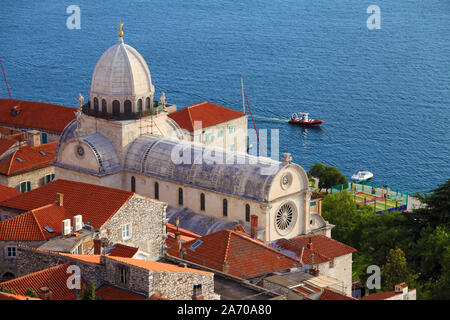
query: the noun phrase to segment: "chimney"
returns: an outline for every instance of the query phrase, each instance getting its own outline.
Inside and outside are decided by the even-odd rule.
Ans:
[[[56,200],[56,204],[60,205],[58,206],[63,206],[63,201],[64,195],[61,193],[56,193],[55,196]]]
[[[251,237],[253,238],[257,238],[258,220],[258,216],[254,215],[251,215],[250,219],[251,221]]]
[[[195,283],[193,287],[193,291],[192,300],[203,300],[204,298],[202,294],[202,284],[200,283]]]
[[[93,241],[94,243],[94,255],[100,255],[101,253],[101,241],[97,236],[96,239],[95,237]]]
[[[73,222],[74,232],[81,230],[83,227],[82,219],[82,215],[77,215],[73,217]]]
[[[72,231],[71,228],[71,221],[70,219],[66,219],[62,221],[62,235],[65,236],[70,235]]]
[[[39,290],[39,294],[38,294],[40,299],[43,300],[53,300],[53,298],[52,293],[48,287],[41,287]]]
[[[34,147],[41,145],[41,134],[39,131],[35,130],[29,130],[28,133],[28,145]]]
[[[309,250],[313,250],[312,239],[310,236],[309,241],[307,245],[307,247]]]

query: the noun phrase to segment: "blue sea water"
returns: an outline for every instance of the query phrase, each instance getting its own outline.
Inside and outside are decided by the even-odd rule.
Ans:
[[[240,74],[244,77],[245,87],[258,129],[278,129],[280,136],[280,152],[291,152],[295,161],[307,169],[316,162],[337,166],[347,177],[363,166],[374,173],[376,182],[385,183],[408,192],[424,192],[436,187],[450,177],[450,78],[450,0],[369,0],[314,0],[201,0],[191,1],[169,0],[135,1],[38,0],[34,1],[2,0],[0,12],[0,57],[4,63],[13,97],[18,99],[42,101],[75,107],[78,91],[87,97],[94,66],[103,52],[116,43],[119,22],[124,22],[124,41],[138,50],[147,61],[158,96],[163,88],[168,101],[180,108],[206,100],[241,111]],[[299,111],[310,111],[311,117],[326,121],[321,129],[305,129],[289,125],[286,121],[290,114]],[[81,10],[81,30],[71,30],[66,27],[68,5],[78,5]],[[381,8],[381,30],[367,30],[368,7],[374,4]],[[0,84],[0,98],[9,97],[3,80]]]

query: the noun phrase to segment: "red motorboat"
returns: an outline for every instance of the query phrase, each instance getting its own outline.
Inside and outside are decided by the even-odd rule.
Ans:
[[[323,120],[319,120],[309,119],[309,113],[304,112],[300,112],[300,117],[295,113],[292,114],[290,120],[287,122],[294,124],[296,124],[304,126],[317,126],[321,125],[324,121]]]

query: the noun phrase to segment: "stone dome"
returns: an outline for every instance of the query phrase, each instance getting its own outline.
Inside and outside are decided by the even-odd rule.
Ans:
[[[150,108],[153,102],[154,90],[149,69],[144,59],[137,50],[124,43],[122,38],[119,38],[118,43],[110,48],[101,56],[94,69],[90,90],[90,107],[99,112],[118,113],[123,113],[138,112]]]

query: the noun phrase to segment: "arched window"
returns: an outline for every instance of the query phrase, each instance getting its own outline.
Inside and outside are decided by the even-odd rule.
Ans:
[[[205,194],[203,193],[201,193],[200,198],[200,209],[201,211],[205,211]]]
[[[245,221],[248,222],[250,221],[250,205],[248,204],[246,204],[245,209]]]
[[[137,103],[138,107],[138,112],[141,112],[143,110],[142,105],[143,107],[142,99],[139,99]]]
[[[114,116],[119,116],[120,114],[120,102],[118,100],[114,100],[112,104],[113,110],[113,112],[112,112]]]
[[[107,112],[107,103],[105,99],[102,99],[102,113],[106,114]]]
[[[158,182],[155,182],[154,187],[155,190],[154,191],[155,199],[159,199],[159,186]]]
[[[99,110],[99,103],[98,98],[95,97],[94,100],[94,113],[97,114]]]
[[[2,281],[6,281],[11,280],[15,278],[14,274],[10,272],[5,272],[7,273],[3,274],[2,279]]]
[[[226,217],[227,215],[227,199],[223,199],[223,216]]]
[[[178,190],[178,201],[179,205],[183,205],[183,190],[184,189],[180,188]]]
[[[132,105],[130,100],[126,100],[124,103],[124,113],[128,114],[131,113],[132,113]]]
[[[146,99],[146,106],[145,104],[146,110],[150,110],[150,99],[148,96]]]
[[[134,176],[132,176],[131,179],[131,192],[136,192],[136,180]]]

